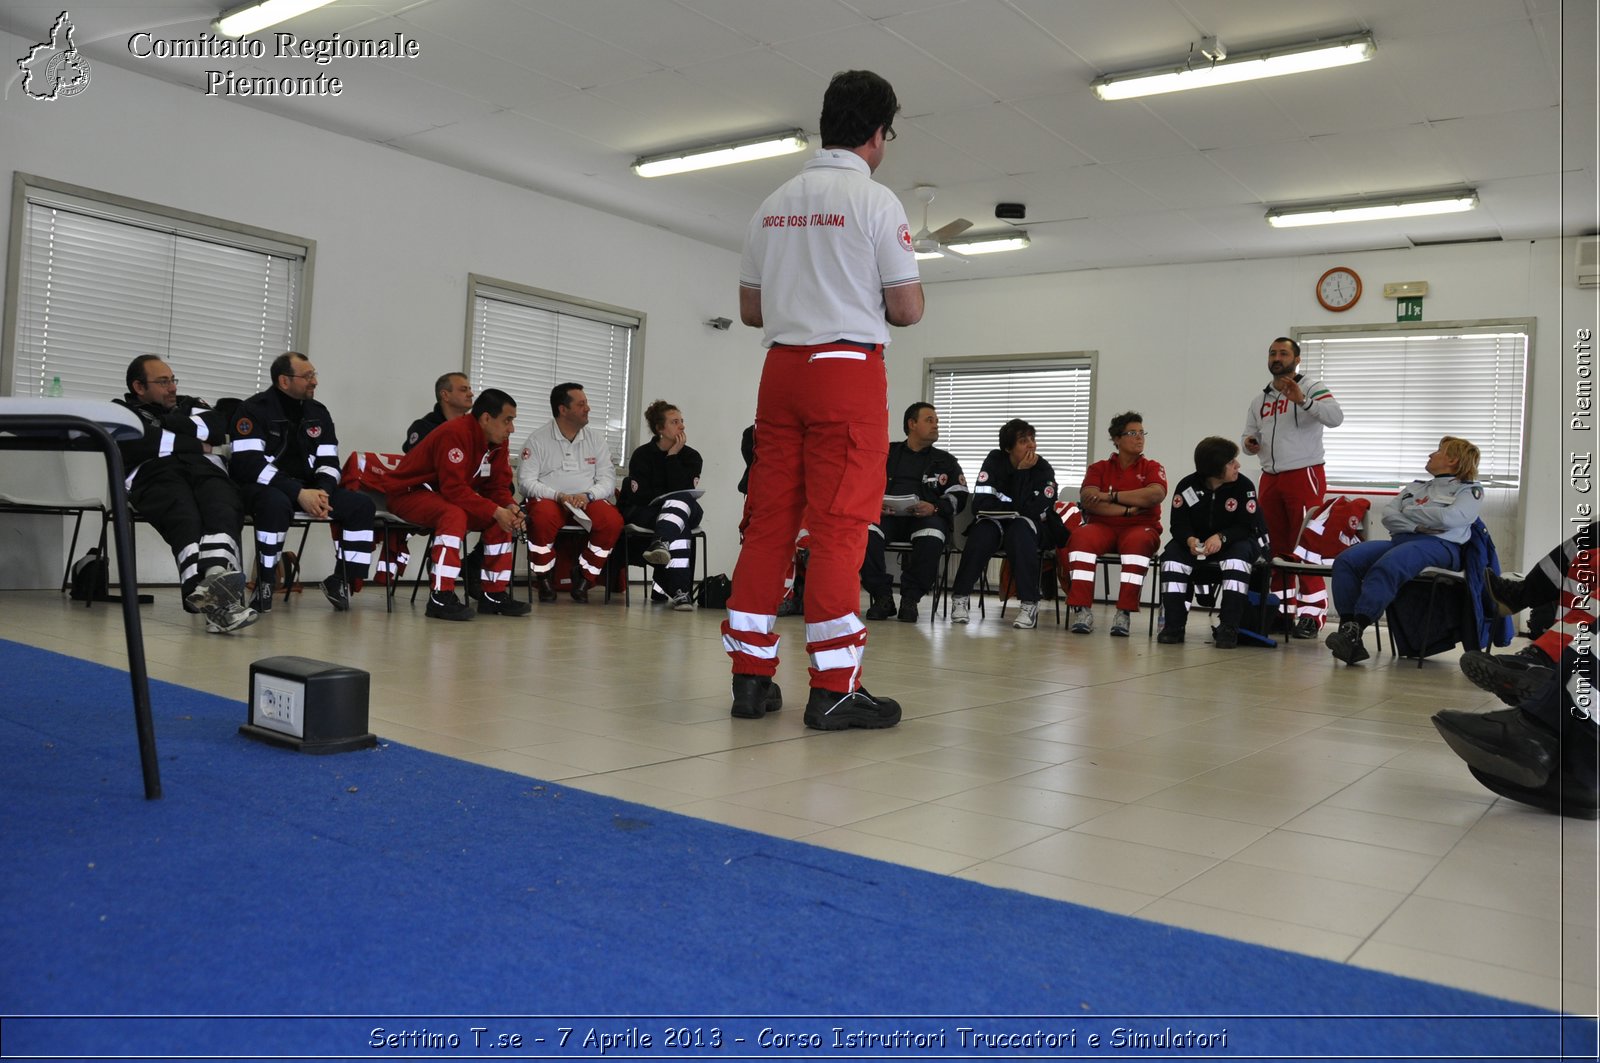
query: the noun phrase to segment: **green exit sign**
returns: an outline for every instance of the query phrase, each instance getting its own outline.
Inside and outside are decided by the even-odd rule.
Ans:
[[[1398,298],[1396,302],[1397,311],[1396,322],[1423,321],[1423,298],[1419,297]]]

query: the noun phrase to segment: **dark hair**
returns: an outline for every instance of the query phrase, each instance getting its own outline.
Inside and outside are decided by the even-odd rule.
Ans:
[[[1110,437],[1114,441],[1121,436],[1130,423],[1143,423],[1142,415],[1134,411],[1127,411],[1112,418],[1108,429]]]
[[[823,147],[857,148],[871,140],[881,126],[888,134],[899,106],[893,87],[883,78],[869,70],[853,70],[835,73],[825,93],[819,126]]]
[[[450,381],[457,377],[468,379],[466,374],[458,371],[445,373],[436,379],[434,393],[437,400],[442,394],[450,389]]]
[[[126,375],[127,390],[132,393],[132,385],[136,382],[146,383],[147,379],[145,366],[152,361],[161,361],[160,356],[152,354],[144,354],[134,358],[127,368]]]
[[[1194,453],[1194,462],[1196,473],[1206,477],[1219,478],[1224,475],[1227,465],[1238,455],[1239,447],[1235,441],[1224,437],[1212,436],[1203,439],[1197,444]]]
[[[1272,343],[1289,343],[1295,357],[1299,358],[1301,355],[1300,345],[1294,340],[1286,336],[1281,336],[1274,339]]]
[[[477,395],[469,414],[475,418],[485,413],[492,417],[499,417],[506,406],[516,407],[516,401],[507,392],[494,388],[487,388]]]
[[[658,399],[650,404],[645,411],[644,415],[648,426],[653,434],[659,435],[664,427],[667,413],[679,409],[674,404]]]
[[[553,417],[559,417],[560,408],[571,405],[570,392],[574,390],[583,390],[583,385],[571,382],[555,385],[550,394],[550,406]]]
[[[921,411],[925,409],[936,409],[931,403],[923,402],[917,402],[908,406],[903,416],[903,430],[908,435],[914,422],[919,419]]]
[[[1000,449],[1008,452],[1022,439],[1028,437],[1036,437],[1036,432],[1033,426],[1024,420],[1020,419],[1010,419],[999,429],[999,439]]]
[[[297,359],[303,361],[307,360],[301,352],[290,351],[276,357],[271,364],[270,371],[271,383],[273,387],[277,386],[279,378],[283,376],[294,377],[293,362]]]

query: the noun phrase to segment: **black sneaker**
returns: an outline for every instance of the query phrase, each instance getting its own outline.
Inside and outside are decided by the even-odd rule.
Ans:
[[[735,674],[732,678],[732,691],[733,697],[731,715],[739,718],[760,719],[770,712],[777,711],[782,707],[781,689],[770,677],[753,675]]]
[[[1360,624],[1353,620],[1342,621],[1337,630],[1325,638],[1325,644],[1336,659],[1348,665],[1353,665],[1370,657],[1363,644],[1362,635],[1363,630]]]
[[[1162,627],[1157,635],[1157,643],[1165,645],[1181,644],[1185,642],[1185,631],[1181,629]]]
[[[1485,587],[1496,606],[1496,615],[1501,618],[1510,617],[1527,607],[1524,591],[1524,581],[1507,579],[1485,568]]]
[[[919,620],[918,609],[918,602],[914,598],[903,596],[898,611],[897,618],[900,622],[915,623]]]
[[[873,596],[869,608],[863,616],[868,620],[884,620],[892,618],[896,615],[896,606],[892,596],[886,593]]]
[[[258,579],[250,600],[250,605],[259,615],[272,611],[275,594],[275,586],[270,580]]]
[[[901,720],[901,708],[898,702],[884,698],[875,698],[862,688],[847,694],[812,687],[805,712],[804,723],[806,727],[819,730],[840,730],[852,727],[878,729],[895,726]]]
[[[1556,677],[1553,662],[1536,647],[1528,646],[1517,653],[1496,655],[1481,651],[1467,651],[1460,659],[1461,671],[1477,686],[1493,694],[1507,705],[1514,706],[1541,692]]]
[[[451,621],[469,621],[473,619],[473,611],[470,605],[458,599],[453,592],[433,591],[430,595],[425,611],[426,617]]]
[[[644,561],[653,566],[666,566],[671,560],[670,548],[662,540],[656,539],[651,542],[641,556]]]
[[[1320,632],[1316,619],[1310,616],[1302,616],[1295,623],[1292,630],[1292,639],[1309,640],[1317,638]]]
[[[1212,630],[1214,646],[1220,649],[1233,649],[1238,647],[1239,635],[1237,627],[1227,624],[1220,624]]]
[[[477,613],[482,614],[521,617],[529,615],[533,609],[531,605],[518,599],[508,591],[500,596],[485,592],[480,595],[477,604]]]
[[[1557,736],[1534,725],[1520,709],[1504,709],[1486,713],[1475,713],[1459,710],[1442,710],[1432,716],[1432,722],[1448,746],[1471,767],[1523,787],[1535,788],[1544,786],[1560,762],[1560,745]]]
[[[336,611],[348,611],[351,606],[349,587],[345,581],[341,579],[336,574],[332,574],[319,583],[324,596]]]

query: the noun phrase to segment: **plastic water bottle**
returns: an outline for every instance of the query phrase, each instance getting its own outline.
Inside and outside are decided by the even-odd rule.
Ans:
[[[50,398],[64,398],[64,390],[60,375],[55,375],[46,390],[45,397]]]

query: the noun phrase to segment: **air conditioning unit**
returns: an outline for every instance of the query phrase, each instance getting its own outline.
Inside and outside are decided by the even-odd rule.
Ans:
[[[1589,236],[1578,239],[1575,245],[1576,286],[1581,289],[1600,288],[1600,237]]]

